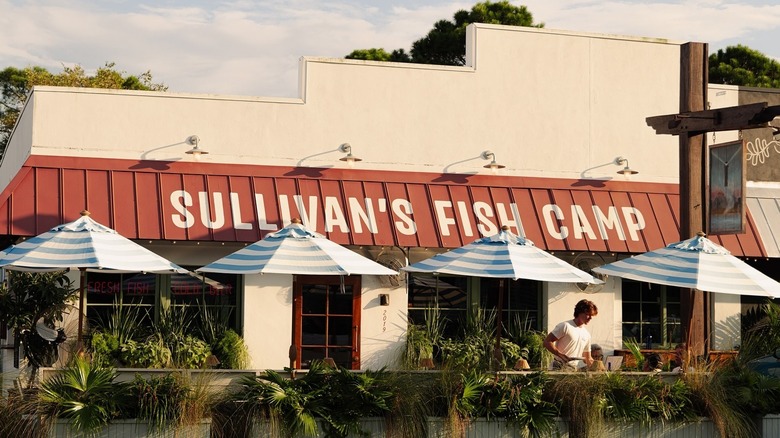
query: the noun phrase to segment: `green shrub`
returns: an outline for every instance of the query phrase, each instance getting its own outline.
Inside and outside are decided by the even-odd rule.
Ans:
[[[244,369],[249,366],[250,358],[248,348],[243,338],[230,328],[224,331],[221,337],[212,348],[212,353],[220,360],[219,368],[226,369]]]
[[[131,367],[142,368],[166,368],[171,362],[172,355],[170,349],[165,345],[159,337],[151,337],[144,342],[139,342],[131,340],[120,346],[120,358],[122,362]]]
[[[211,355],[211,350],[206,342],[192,336],[188,335],[181,339],[174,340],[167,344],[171,351],[171,359],[174,366],[182,368],[202,368],[205,363],[207,358]]]
[[[99,367],[109,367],[114,366],[119,354],[120,346],[119,339],[110,333],[101,331],[97,331],[92,333],[89,346],[91,351],[93,364]]]
[[[191,389],[186,380],[176,372],[159,377],[152,377],[147,380],[137,374],[130,386],[131,398],[134,402],[134,408],[127,413],[128,418],[135,418],[148,424],[151,429],[157,432],[169,427],[178,425],[181,421],[184,409]]]

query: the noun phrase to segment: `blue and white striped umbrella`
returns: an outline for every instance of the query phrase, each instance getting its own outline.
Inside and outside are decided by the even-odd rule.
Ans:
[[[396,275],[397,272],[358,254],[304,227],[299,220],[295,220],[280,231],[267,235],[263,239],[196,270],[198,272],[207,272],[241,274],[255,274],[262,273],[312,275]]]
[[[780,283],[774,280],[732,255],[727,249],[707,239],[703,233],[699,233],[696,237],[686,240],[670,244],[665,247],[592,269],[598,273],[644,282],[674,286],[710,292],[771,297],[775,298],[780,297]]]
[[[188,271],[147,249],[122,236],[112,229],[100,224],[89,217],[89,212],[84,211],[79,219],[53,228],[49,231],[13,246],[0,253],[0,266],[8,269],[26,271],[53,271],[69,269],[79,269],[89,271],[111,271],[117,273],[142,272],[155,273],[184,273]]]
[[[471,243],[400,269],[410,272],[459,275],[464,276],[523,279],[552,282],[591,283],[598,284],[600,280],[545,251],[535,246],[530,240],[514,235],[508,231],[508,227],[502,227],[502,231],[495,235],[479,239]]]
[[[51,230],[13,246],[0,253],[0,267],[13,270],[40,272],[76,269],[81,271],[79,287],[79,308],[84,309],[86,271],[120,273],[141,272],[165,274],[175,273],[184,273],[188,271],[119,234],[114,230],[96,222],[89,217],[89,211],[81,211],[81,217],[75,221],[52,228]],[[78,344],[80,349],[83,331],[83,320],[84,312],[79,312],[78,325]]]

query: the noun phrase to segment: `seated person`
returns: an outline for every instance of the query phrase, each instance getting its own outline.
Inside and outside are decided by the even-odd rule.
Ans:
[[[663,364],[661,356],[657,353],[653,353],[646,357],[643,366],[643,371],[648,372],[658,372],[662,371]]]
[[[606,369],[603,361],[604,357],[602,347],[598,344],[591,344],[591,358],[593,359],[593,363],[586,369],[589,371],[605,371]]]
[[[688,356],[687,348],[685,343],[681,343],[676,346],[670,365],[673,372],[681,372],[686,361]]]

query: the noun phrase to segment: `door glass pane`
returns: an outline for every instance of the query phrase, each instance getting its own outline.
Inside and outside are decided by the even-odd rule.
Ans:
[[[302,288],[302,310],[303,314],[326,314],[328,287],[324,285],[304,285]]]
[[[350,346],[352,341],[351,337],[352,329],[351,325],[352,317],[331,316],[329,319],[328,333],[329,345]]]
[[[317,348],[309,347],[303,347],[301,355],[300,364],[301,368],[306,369],[310,368],[312,360],[323,360],[326,356],[326,349],[322,347]]]
[[[333,358],[335,362],[338,366],[343,367],[348,369],[352,368],[352,352],[351,348],[332,348],[332,347],[328,349],[328,357]]]
[[[331,290],[329,306],[329,314],[351,315],[352,311],[353,293],[352,286],[348,285],[344,285],[344,290],[342,293],[340,285],[331,286]]]
[[[640,287],[640,283],[632,281],[622,281],[622,295],[623,301],[641,301]]]
[[[304,316],[301,318],[302,324],[302,345],[325,345],[326,333],[326,317],[322,316]]]

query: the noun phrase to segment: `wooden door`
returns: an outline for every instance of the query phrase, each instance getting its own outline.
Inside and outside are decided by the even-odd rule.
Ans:
[[[349,369],[360,369],[360,331],[361,287],[360,276],[306,276],[298,275],[294,281],[293,330],[294,367],[300,369],[309,369],[312,360],[332,358],[337,365]]]

